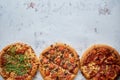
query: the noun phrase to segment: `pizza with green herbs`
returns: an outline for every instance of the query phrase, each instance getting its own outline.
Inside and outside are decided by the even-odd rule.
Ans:
[[[73,48],[66,44],[61,43],[57,43],[55,44],[54,44],[50,46],[41,53],[40,57],[40,61],[39,70],[42,75],[44,79],[45,80],[73,80],[77,74],[77,73],[79,69],[79,57],[77,53]]]
[[[20,43],[15,43],[13,44],[6,46],[8,47],[3,48],[1,52],[0,53],[0,73],[2,77],[6,80],[32,80],[32,79],[34,76],[38,68],[39,61],[35,54],[35,53],[31,47],[31,46],[26,45],[28,44]]]

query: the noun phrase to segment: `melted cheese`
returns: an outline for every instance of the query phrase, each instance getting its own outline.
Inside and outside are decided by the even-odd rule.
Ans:
[[[99,71],[100,67],[93,62],[90,63],[86,66],[82,66],[81,68],[86,77],[90,78],[90,74],[92,71],[96,73]]]

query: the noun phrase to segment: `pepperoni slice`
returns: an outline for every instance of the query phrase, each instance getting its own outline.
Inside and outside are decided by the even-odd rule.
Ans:
[[[56,67],[52,64],[50,64],[49,67],[50,69],[54,69],[52,68]]]
[[[95,55],[91,53],[91,54],[88,55],[86,61],[84,61],[84,64],[88,64],[89,62],[93,61],[93,60],[95,56]]]
[[[93,80],[99,80],[99,79],[101,76],[100,72],[99,74],[98,72],[95,77],[94,76]]]
[[[106,77],[109,77],[114,79],[116,76],[116,74],[114,70],[113,69],[109,69],[107,73],[106,72]]]
[[[97,52],[94,48],[91,52],[92,54],[96,54]]]
[[[110,50],[106,48],[100,47],[101,48],[97,48],[97,51],[98,53],[102,53],[106,54],[110,52]]]
[[[114,57],[113,56],[109,56],[105,61],[106,64],[114,64],[116,61]]]
[[[106,69],[106,65],[104,64],[103,63],[100,67],[100,71],[105,71]]]
[[[4,65],[7,61],[4,57],[3,55],[1,58],[1,64]]]
[[[66,80],[70,80],[71,76],[72,75],[67,75],[66,78]]]
[[[56,73],[52,73],[51,76],[52,79],[56,79],[57,75]]]
[[[65,77],[64,72],[60,71],[62,72],[59,72],[59,74],[60,80]]]
[[[99,73],[97,73],[95,77],[96,79],[94,80],[98,79],[97,80],[100,78],[101,74]]]
[[[48,70],[46,70],[45,73],[46,76],[49,76],[50,75],[50,71]]]
[[[54,54],[55,52],[53,49],[49,51],[50,54]]]
[[[65,47],[61,46],[59,48],[60,51],[64,50],[64,48]]]
[[[14,79],[17,80],[25,80],[25,76],[18,76]]]
[[[67,68],[67,64],[64,64],[63,67],[64,68],[66,69]]]
[[[65,52],[67,53],[64,53],[64,57],[67,58],[69,57],[69,53]]]
[[[105,55],[101,54],[97,54],[95,58],[94,57],[94,62],[95,60],[96,64],[100,64],[104,61],[105,57]]]
[[[21,49],[19,49],[15,52],[18,54],[24,54],[25,52],[28,48],[29,47],[24,47]]]
[[[59,58],[56,59],[57,64],[60,64],[61,63],[61,59]]]
[[[116,73],[120,74],[120,66],[116,65],[113,65],[113,69],[117,72]]]
[[[46,63],[44,64],[48,63],[49,60],[47,58],[43,58],[43,63]]]
[[[93,77],[97,74],[93,71],[90,72],[90,77]]]
[[[74,63],[75,59],[72,57],[70,60],[71,63]]]
[[[20,49],[15,52],[18,54],[24,54],[25,51],[21,49]]]
[[[94,76],[93,80],[106,80],[105,75],[101,74],[102,73],[97,73],[95,77]]]

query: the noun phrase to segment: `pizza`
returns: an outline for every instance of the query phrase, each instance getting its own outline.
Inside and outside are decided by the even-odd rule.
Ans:
[[[76,52],[73,48],[66,44],[60,43],[56,43],[52,45],[51,45],[40,54],[40,61],[39,70],[42,75],[44,79],[45,80],[73,80],[77,74],[77,73],[79,69],[79,57]]]
[[[28,44],[20,43],[14,43],[12,44],[11,44],[2,49],[2,51],[0,53],[0,73],[2,77],[6,80],[32,80],[32,79],[34,76],[38,68],[39,62],[38,58],[36,57],[35,53],[31,47],[31,46],[26,45]]]
[[[118,52],[113,48],[107,45],[103,44],[98,44],[94,45],[87,49],[83,54],[83,55],[80,60],[80,69],[82,73],[85,77],[88,80],[116,80],[117,78],[120,74],[120,56]]]

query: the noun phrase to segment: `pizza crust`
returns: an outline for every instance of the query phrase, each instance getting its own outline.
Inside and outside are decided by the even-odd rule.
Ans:
[[[26,44],[21,42],[16,42],[18,43],[13,43],[9,45],[8,45],[4,48],[1,50],[0,55],[0,73],[2,77],[6,80],[15,80],[16,75],[17,76],[14,72],[10,72],[10,74],[9,76],[9,72],[4,72],[2,66],[2,57],[3,55],[6,51],[8,49],[12,46],[16,46],[17,48],[18,49],[19,49],[24,46],[25,47],[29,48],[25,51],[25,53],[24,54],[30,57],[30,62],[32,65],[32,67],[29,73],[30,74],[24,74],[28,76],[24,79],[27,80],[32,80],[32,79],[36,73],[37,69],[38,69],[39,61],[39,60],[35,54],[35,53],[31,46],[30,46]]]
[[[89,75],[88,77],[88,71],[87,73],[83,72],[83,68],[82,68],[84,64],[84,63],[89,55],[90,55],[90,53],[93,49],[98,48],[105,48],[111,50],[109,51],[113,51],[115,52],[111,54],[116,54],[118,58],[119,62],[118,64],[120,64],[120,55],[119,54],[115,49],[108,45],[104,44],[95,44],[93,45],[86,50],[83,54],[80,60],[80,68],[81,72],[85,77],[86,79],[91,80],[93,79],[90,79]]]

